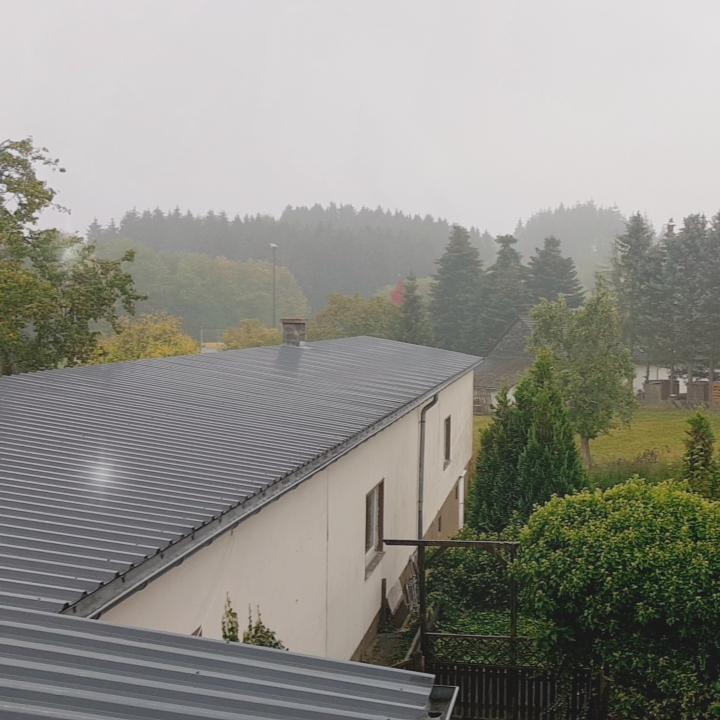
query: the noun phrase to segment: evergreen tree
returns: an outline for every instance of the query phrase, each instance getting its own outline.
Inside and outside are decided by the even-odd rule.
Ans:
[[[431,331],[426,307],[418,291],[417,279],[413,274],[406,278],[404,285],[404,292],[399,323],[399,339],[405,342],[428,346],[431,342]]]
[[[688,428],[685,441],[686,450],[682,463],[684,477],[689,483],[693,491],[713,500],[720,499],[720,481],[718,464],[714,456],[714,447],[715,437],[707,416],[701,412],[697,412],[688,419]]]
[[[666,257],[664,279],[666,301],[663,306],[667,314],[668,328],[672,342],[671,350],[676,363],[687,366],[688,380],[693,380],[696,362],[704,353],[703,340],[704,320],[701,314],[701,306],[705,293],[702,281],[705,265],[707,261],[708,229],[706,218],[702,215],[690,215],[684,219],[683,226],[677,234],[668,235],[665,241]]]
[[[478,323],[484,273],[477,249],[470,242],[470,236],[466,229],[458,225],[454,225],[449,242],[442,257],[437,261],[438,267],[432,291],[431,318],[435,341],[439,346],[447,349],[468,352],[477,352],[481,345],[481,340],[478,336]]]
[[[706,235],[701,273],[699,279],[702,288],[699,311],[702,325],[701,337],[702,343],[702,353],[707,362],[709,379],[714,382],[718,362],[720,358],[720,309],[720,213],[717,213],[712,219]]]
[[[484,345],[483,351],[487,353],[493,348],[521,314],[525,313],[531,305],[531,298],[527,283],[527,268],[522,265],[521,257],[514,246],[517,241],[511,234],[497,237],[496,241],[499,247],[495,263],[488,271],[487,298],[482,311],[482,325]]]
[[[622,316],[626,343],[633,354],[646,351],[650,344],[648,336],[655,310],[653,287],[653,274],[657,269],[653,259],[654,234],[650,225],[640,213],[636,213],[628,220],[625,232],[616,238],[612,266],[612,278]]]
[[[528,286],[533,304],[537,303],[541,299],[546,299],[552,301],[564,297],[569,307],[574,308],[579,307],[583,301],[583,291],[578,279],[575,264],[572,258],[561,256],[560,241],[552,235],[544,239],[543,248],[536,248],[535,254],[529,259],[528,274]]]
[[[518,461],[526,445],[528,429],[526,419],[504,389],[498,395],[492,421],[482,433],[476,467],[475,480],[471,487],[468,505],[468,525],[477,532],[499,532],[511,522],[520,505],[520,491],[517,474]]]
[[[531,371],[518,385],[513,402],[504,390],[500,395],[493,419],[481,438],[481,445],[476,467],[476,479],[471,492],[468,524],[478,532],[499,532],[515,520],[526,521],[535,506],[547,502],[552,495],[564,495],[584,487],[585,475],[575,442],[574,435],[551,355],[542,352]]]
[[[575,436],[553,366],[551,356],[543,352],[535,363],[528,381],[519,386],[516,398],[517,405],[527,415],[529,426],[526,444],[518,460],[518,481],[520,489],[520,513],[524,520],[531,515],[535,506],[545,503],[553,495],[562,496],[581,489],[585,484],[586,478],[575,440]]]

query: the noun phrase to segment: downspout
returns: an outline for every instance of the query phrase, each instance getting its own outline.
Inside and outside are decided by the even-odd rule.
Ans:
[[[422,408],[420,415],[419,461],[418,462],[418,488],[417,511],[417,539],[422,540],[424,535],[423,528],[423,512],[424,490],[425,458],[426,417],[426,412],[436,405],[439,397],[436,393],[430,402]]]

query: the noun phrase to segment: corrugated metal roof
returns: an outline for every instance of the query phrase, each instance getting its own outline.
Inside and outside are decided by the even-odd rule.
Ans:
[[[69,604],[85,615],[113,596],[120,573],[127,588],[134,576],[186,553],[241,519],[243,512],[304,478],[407,410],[439,387],[472,368],[478,359],[458,353],[372,338],[350,338],[295,347],[284,346],[41,372],[0,379],[0,603],[57,612]],[[90,592],[94,602],[75,603]]]
[[[330,720],[345,719],[419,720],[426,717],[434,676],[357,663],[328,660],[252,646],[117,626],[97,621],[2,606],[0,610],[0,717],[15,720],[41,717],[66,720],[190,720],[243,720],[256,719]]]

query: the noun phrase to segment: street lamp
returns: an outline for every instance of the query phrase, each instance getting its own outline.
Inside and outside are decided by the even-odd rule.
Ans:
[[[276,266],[276,254],[278,246],[275,242],[271,242],[270,247],[272,251],[272,323],[273,327],[276,327],[277,321],[277,295]]]

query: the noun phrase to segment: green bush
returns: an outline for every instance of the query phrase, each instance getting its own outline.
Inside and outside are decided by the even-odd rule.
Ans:
[[[552,500],[534,513],[521,535],[519,559],[513,570],[520,584],[522,607],[547,626],[541,643],[551,658],[565,657],[604,673],[611,682],[613,716],[627,720],[698,720],[711,717],[710,705],[719,698],[714,686],[720,675],[720,505],[688,491],[687,485],[669,482],[653,485],[637,478],[606,491],[597,490]]]
[[[429,604],[438,612],[442,628],[447,631],[466,632],[460,629],[465,617],[483,610],[510,610],[510,584],[508,572],[509,555],[497,556],[483,549],[459,548],[444,549],[428,555],[427,591]],[[480,535],[467,527],[456,536],[463,540],[516,540],[520,528],[516,526],[507,529],[502,533]]]

